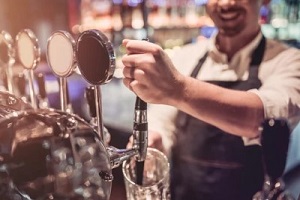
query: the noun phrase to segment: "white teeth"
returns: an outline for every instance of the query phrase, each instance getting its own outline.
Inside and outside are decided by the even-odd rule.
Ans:
[[[235,12],[231,12],[229,13],[223,13],[220,15],[223,19],[228,20],[236,18],[238,15],[239,14]]]

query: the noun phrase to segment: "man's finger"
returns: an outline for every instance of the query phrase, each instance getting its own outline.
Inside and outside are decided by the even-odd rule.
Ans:
[[[124,39],[122,43],[126,49],[127,50],[127,54],[135,54],[150,53],[156,55],[162,48],[159,46],[153,43],[143,40],[132,40]]]

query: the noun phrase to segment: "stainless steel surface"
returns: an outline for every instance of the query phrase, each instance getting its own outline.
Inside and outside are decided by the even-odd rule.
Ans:
[[[6,185],[7,195],[12,194],[22,197],[27,196],[31,199],[46,199],[51,197],[55,199],[59,198],[70,199],[109,199],[111,190],[112,178],[110,160],[106,149],[99,139],[95,130],[86,122],[77,116],[67,113],[50,109],[19,111],[11,113],[0,119],[0,137],[2,142],[0,144],[0,153],[1,159],[0,163],[1,175],[5,176],[7,181]],[[22,191],[23,194],[16,194],[15,190]]]
[[[0,91],[0,119],[6,117],[6,115],[7,115],[16,111],[26,110],[28,109],[32,109],[31,105],[23,101],[22,99],[15,96],[8,92],[4,91]]]

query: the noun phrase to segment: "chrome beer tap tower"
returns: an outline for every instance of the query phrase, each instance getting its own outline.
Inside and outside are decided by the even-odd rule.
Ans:
[[[52,34],[47,43],[47,61],[52,71],[59,79],[59,89],[61,109],[50,108],[48,103],[44,76],[40,75],[35,80],[34,71],[40,61],[40,50],[37,39],[31,29],[26,29],[19,32],[16,38],[16,44],[13,45],[12,39],[7,32],[3,31],[0,36],[0,60],[1,68],[5,69],[7,90],[0,93],[0,199],[94,199],[108,200],[110,197],[113,178],[112,169],[118,167],[125,161],[136,156],[141,161],[145,160],[147,146],[140,136],[135,135],[134,146],[130,149],[118,149],[112,146],[108,146],[107,131],[103,124],[101,93],[100,86],[107,83],[112,79],[115,68],[115,56],[112,44],[104,34],[98,30],[89,30],[81,33],[76,41],[67,31],[57,31]],[[89,99],[89,104],[93,109],[94,123],[90,123],[71,111],[67,100],[68,90],[67,77],[73,74],[76,68],[92,88],[94,102]],[[16,56],[24,69],[26,81],[18,77],[20,87],[15,91],[12,67]],[[36,85],[38,85],[41,98],[37,100]],[[148,137],[143,131],[143,138]]]
[[[103,127],[101,95],[100,85],[107,83],[113,78],[113,74],[115,69],[115,56],[113,47],[111,43],[105,35],[101,32],[97,30],[89,30],[82,33],[79,37],[77,41],[76,52],[76,60],[80,71],[85,80],[93,86],[95,103],[93,107],[95,107],[98,133],[100,133],[101,140],[105,143],[106,139],[106,135]],[[141,153],[138,153],[142,151],[146,154],[147,152],[138,148],[143,148],[144,143],[139,145],[134,145],[133,149],[118,149],[111,146],[107,147],[108,153],[111,159],[111,163],[112,169],[121,165],[123,161],[127,160],[132,157]],[[139,143],[140,140],[134,143]],[[146,155],[142,156],[145,157]]]

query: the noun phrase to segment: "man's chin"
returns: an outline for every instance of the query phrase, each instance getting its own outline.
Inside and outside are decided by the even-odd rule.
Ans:
[[[233,28],[221,28],[219,29],[219,33],[224,36],[231,37],[233,37],[241,33],[241,29],[237,29],[237,27]]]

